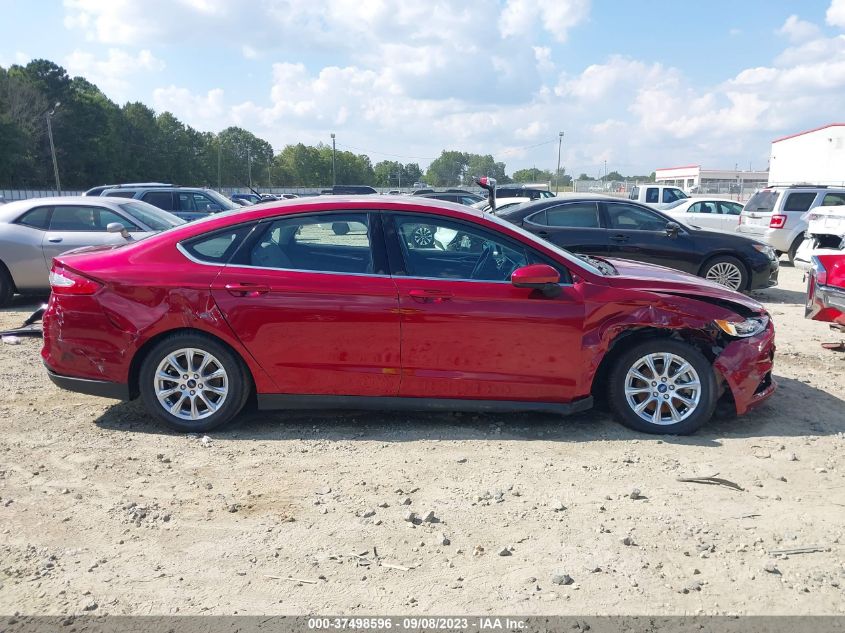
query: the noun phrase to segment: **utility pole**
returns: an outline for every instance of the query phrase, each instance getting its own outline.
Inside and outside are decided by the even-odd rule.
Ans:
[[[55,111],[61,104],[60,102],[56,102],[55,106],[46,114],[47,128],[54,172],[57,195],[61,196],[61,188],[55,148],[51,123],[51,119],[55,112]]]
[[[336,184],[336,167],[335,160],[336,148],[335,133],[331,133],[332,145],[332,185],[335,186]]]
[[[251,165],[251,154],[250,149],[247,145],[248,170],[248,176],[249,188],[252,189]]]
[[[222,188],[221,183],[221,144],[220,135],[218,132],[217,139],[217,177],[218,191],[221,191]]]
[[[402,164],[398,162],[398,188],[401,194],[401,176]]]
[[[555,192],[557,196],[559,189],[560,170],[561,150],[562,140],[564,136],[564,132],[560,131],[559,134],[559,142],[558,155],[556,175],[555,188]]]

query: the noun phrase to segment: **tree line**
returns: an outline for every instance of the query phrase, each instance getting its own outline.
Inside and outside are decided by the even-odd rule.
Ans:
[[[229,127],[216,134],[196,130],[168,112],[157,113],[140,101],[117,105],[96,86],[82,77],[70,77],[64,68],[48,60],[37,59],[26,64],[0,68],[0,188],[52,188],[55,184],[46,120],[50,117],[62,189],[77,190],[101,184],[154,181],[213,187],[319,187],[333,184],[332,147],[322,143],[312,146],[300,143],[287,145],[277,154],[269,142],[240,127]],[[406,188],[421,180],[432,186],[471,185],[474,175],[494,176],[499,183],[520,182],[555,182],[555,174],[549,170],[521,169],[508,176],[505,163],[495,161],[492,156],[445,150],[423,171],[419,164],[386,160],[373,164],[368,155],[339,150],[333,154],[336,184],[364,184],[379,187]],[[572,180],[562,169],[558,179],[560,186],[569,186]]]

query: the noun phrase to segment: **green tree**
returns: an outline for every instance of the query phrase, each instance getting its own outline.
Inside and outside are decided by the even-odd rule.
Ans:
[[[514,172],[513,179],[515,182],[530,183],[536,183],[551,182],[554,180],[554,176],[552,172],[548,170],[532,168],[526,168]]]
[[[438,158],[432,161],[427,171],[426,178],[427,183],[434,186],[441,186],[458,185],[463,182],[463,177],[467,167],[467,154],[462,152],[443,150]]]

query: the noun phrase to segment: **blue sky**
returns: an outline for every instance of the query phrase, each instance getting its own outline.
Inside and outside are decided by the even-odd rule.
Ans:
[[[597,174],[605,168],[631,174],[679,164],[700,164],[711,168],[766,167],[771,139],[840,119],[845,88],[845,1],[719,0],[703,3],[651,0],[482,0],[410,2],[389,0],[76,0],[27,2],[0,0],[0,11],[7,26],[0,47],[0,66],[45,57],[94,82],[117,103],[139,100],[160,111],[169,110],[196,128],[213,131],[238,124],[269,140],[277,151],[290,142],[325,143],[335,131],[339,147],[368,153],[374,162],[388,158],[425,165],[445,148],[490,153],[512,170],[524,167],[554,168],[558,131],[565,131],[562,163],[569,173]]]

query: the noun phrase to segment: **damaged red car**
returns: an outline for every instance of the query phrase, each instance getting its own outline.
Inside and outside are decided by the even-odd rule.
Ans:
[[[730,402],[739,415],[773,395],[774,328],[769,315],[757,301],[706,280],[666,268],[630,261],[576,256],[494,216],[459,205],[421,199],[334,197],[277,202],[220,214],[123,245],[83,249],[55,258],[51,274],[52,292],[44,318],[43,360],[53,382],[65,389],[125,400],[140,397],[151,415],[181,431],[206,431],[234,419],[249,400],[260,409],[395,409],[495,411],[537,411],[564,415],[590,408],[595,397],[605,400],[619,422],[642,432],[687,434],[709,421],[720,398]]]
[[[834,253],[820,254],[812,256],[812,266],[807,275],[807,298],[805,310],[806,318],[824,322],[829,322],[833,328],[845,332],[845,254]]]

